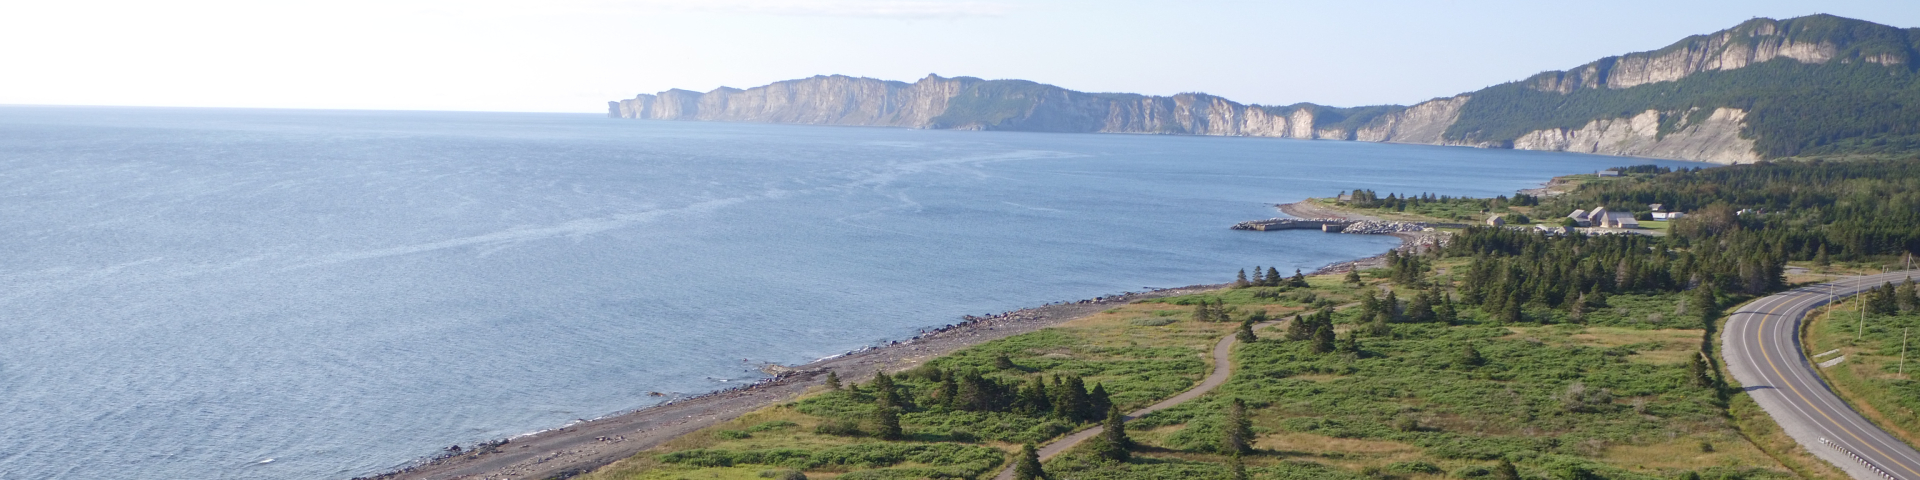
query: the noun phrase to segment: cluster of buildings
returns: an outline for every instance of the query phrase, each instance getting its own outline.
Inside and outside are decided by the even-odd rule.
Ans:
[[[1603,206],[1588,210],[1576,210],[1566,217],[1579,227],[1611,229],[1637,229],[1641,228],[1635,214],[1630,212],[1613,212]],[[1652,220],[1674,220],[1684,216],[1683,212],[1670,212],[1665,210],[1663,204],[1649,204]],[[1571,233],[1573,228],[1555,225],[1551,226],[1542,224],[1534,227],[1544,232],[1556,234]],[[1488,225],[1503,226],[1507,224],[1501,216],[1495,215],[1486,220]]]

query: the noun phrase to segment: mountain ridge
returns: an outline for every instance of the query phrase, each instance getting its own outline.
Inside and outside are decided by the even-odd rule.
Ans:
[[[1824,14],[1781,20],[1756,18],[1711,34],[1690,36],[1661,49],[1607,57],[1566,70],[1548,71],[1520,80],[1415,104],[1336,107],[1305,103],[1282,106],[1245,104],[1205,93],[1182,93],[1169,96],[1083,92],[1031,81],[929,75],[912,83],[839,75],[820,75],[744,89],[722,87],[705,93],[676,89],[609,102],[609,116],[619,118],[1082,133],[1142,133],[1340,140],[1560,151],[1729,163],[1805,155],[1920,151],[1920,115],[1904,107],[1920,101],[1915,65],[1920,56],[1920,29],[1904,29]]]

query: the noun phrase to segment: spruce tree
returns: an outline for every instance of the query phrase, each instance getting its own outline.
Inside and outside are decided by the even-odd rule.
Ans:
[[[1268,286],[1267,280],[1262,269],[1256,265],[1253,269],[1253,275],[1250,281],[1251,286]]]
[[[1296,341],[1307,340],[1311,338],[1313,334],[1313,324],[1301,315],[1296,314],[1289,322],[1287,328],[1287,332],[1285,338],[1290,341]]]
[[[1692,385],[1698,387],[1706,387],[1714,385],[1714,380],[1706,363],[1703,359],[1701,354],[1691,355],[1691,360],[1689,363],[1689,380]]]
[[[1102,412],[1115,407],[1108,392],[1104,387],[1103,383],[1097,383],[1088,395],[1088,410],[1095,412]]]
[[[1436,312],[1436,320],[1449,325],[1455,325],[1458,321],[1458,315],[1454,305],[1449,295],[1442,293],[1441,296],[1442,302],[1439,309]]]
[[[880,405],[875,410],[875,437],[887,440],[895,440],[901,438],[903,433],[898,414],[896,408],[888,405]]]
[[[1495,467],[1492,477],[1496,480],[1520,480],[1521,478],[1517,471],[1517,469],[1509,460],[1503,459]]]
[[[1832,264],[1831,259],[1824,244],[1819,247],[1815,257],[1815,264],[1820,267],[1828,267]]]
[[[841,390],[843,387],[842,383],[836,372],[830,370],[824,383],[829,390]]]
[[[1460,356],[1457,363],[1465,367],[1469,368],[1481,366],[1485,363],[1485,359],[1470,342],[1464,345]]]
[[[1023,446],[1015,465],[1015,480],[1044,480],[1049,478],[1042,468],[1035,446],[1030,442]]]
[[[1896,292],[1897,302],[1900,309],[1909,311],[1920,309],[1920,287],[1917,287],[1913,279],[1910,276],[1900,287]]]
[[[1245,288],[1251,285],[1244,269],[1238,271],[1236,279],[1232,284],[1232,288]]]
[[[1298,288],[1306,288],[1311,286],[1302,272],[1298,268],[1295,273],[1289,280],[1289,285]],[[1279,272],[1270,269],[1269,272],[1270,277],[1275,275]]]
[[[1120,413],[1117,407],[1110,407],[1105,419],[1102,424],[1103,428],[1101,435],[1092,446],[1097,455],[1108,460],[1123,463],[1129,461],[1132,443],[1125,429],[1124,417]]]
[[[963,409],[963,405],[958,401],[959,393],[959,389],[956,380],[953,375],[949,375],[941,381],[936,392],[936,405],[943,405],[951,409]]]
[[[1252,343],[1258,340],[1253,329],[1253,320],[1242,322],[1236,333],[1236,340],[1242,343]]]
[[[1235,454],[1230,457],[1229,464],[1229,480],[1250,480],[1245,465],[1241,455]]]
[[[1317,328],[1313,335],[1312,351],[1315,353],[1328,353],[1334,351],[1335,347],[1335,335],[1330,327],[1322,325]]]
[[[870,384],[877,402],[882,407],[898,407],[903,406],[898,390],[891,378],[883,372],[876,372],[874,380]]]
[[[1048,413],[1052,411],[1052,403],[1045,382],[1037,376],[1030,379],[1024,388],[1021,388],[1017,394],[1017,409],[1022,413],[1028,415],[1035,415]]]
[[[1415,297],[1406,309],[1405,318],[1410,322],[1423,323],[1433,321],[1435,314],[1433,309],[1431,292],[1423,292]]]
[[[1251,421],[1247,414],[1245,403],[1241,400],[1236,398],[1231,400],[1227,408],[1223,428],[1223,436],[1221,446],[1226,453],[1233,454],[1242,454],[1251,453],[1254,437],[1251,427]]]
[[[1207,300],[1203,299],[1195,306],[1192,316],[1192,320],[1195,322],[1207,322],[1211,320],[1211,313]]]
[[[1356,268],[1349,270],[1343,280],[1344,283],[1353,284],[1362,284],[1363,282]]]

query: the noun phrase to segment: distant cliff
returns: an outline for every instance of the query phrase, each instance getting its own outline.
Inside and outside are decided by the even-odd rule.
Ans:
[[[1566,71],[1546,72],[1521,81],[1408,106],[1331,107],[1305,103],[1286,106],[1249,105],[1198,92],[1166,96],[1081,92],[1028,81],[929,76],[912,83],[835,75],[785,81],[744,90],[725,87],[704,93],[676,89],[609,103],[609,115],[617,118],[881,126],[972,130],[1209,135],[1344,140],[1544,150],[1732,163],[1810,154],[1920,150],[1920,107],[1920,82],[1915,82],[1915,59],[1920,57],[1920,29],[1901,29],[1824,14],[1787,20],[1755,19],[1714,34],[1690,37],[1663,49],[1606,58]]]

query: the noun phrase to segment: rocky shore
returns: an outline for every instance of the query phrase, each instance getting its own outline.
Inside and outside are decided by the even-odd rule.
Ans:
[[[1380,218],[1322,206],[1308,200],[1274,206],[1288,215],[1305,219],[1351,222],[1340,232],[1352,234],[1381,234],[1392,235],[1401,239],[1403,243],[1392,250],[1408,253],[1424,252],[1445,246],[1449,237],[1446,233],[1436,231],[1425,224],[1384,220]],[[1351,261],[1333,263],[1315,270],[1310,275],[1336,274],[1358,269],[1380,268],[1385,266],[1386,252],[1373,256]]]
[[[746,385],[675,400],[631,412],[577,423],[525,436],[486,442],[467,447],[453,446],[436,455],[383,474],[354,480],[542,479],[571,477],[628,457],[676,437],[794,397],[823,382],[829,370],[846,379],[863,379],[878,371],[902,371],[939,356],[983,342],[1033,331],[1138,300],[1195,293],[1220,288],[1225,285],[1197,285],[1184,287],[1112,295],[993,314],[964,316],[959,323],[925,329],[911,338],[852,351],[799,366],[768,366],[770,376]]]
[[[424,458],[390,472],[354,480],[547,479],[572,477],[633,455],[671,439],[795,397],[822,383],[830,370],[846,380],[870,377],[875,371],[902,371],[934,358],[980,343],[1034,331],[1138,300],[1203,292],[1225,285],[1196,285],[1112,295],[993,314],[963,316],[958,323],[924,329],[911,338],[859,349],[798,366],[769,365],[762,369],[770,376],[745,385],[665,402],[654,406],[519,437],[446,448],[436,456]],[[1329,208],[1303,201],[1275,206],[1292,217],[1346,223],[1345,233],[1395,235],[1403,240],[1397,250],[1419,251],[1443,245],[1447,236],[1416,223],[1391,221]],[[1384,254],[1358,260],[1334,263],[1312,272],[1317,275],[1384,266]]]

